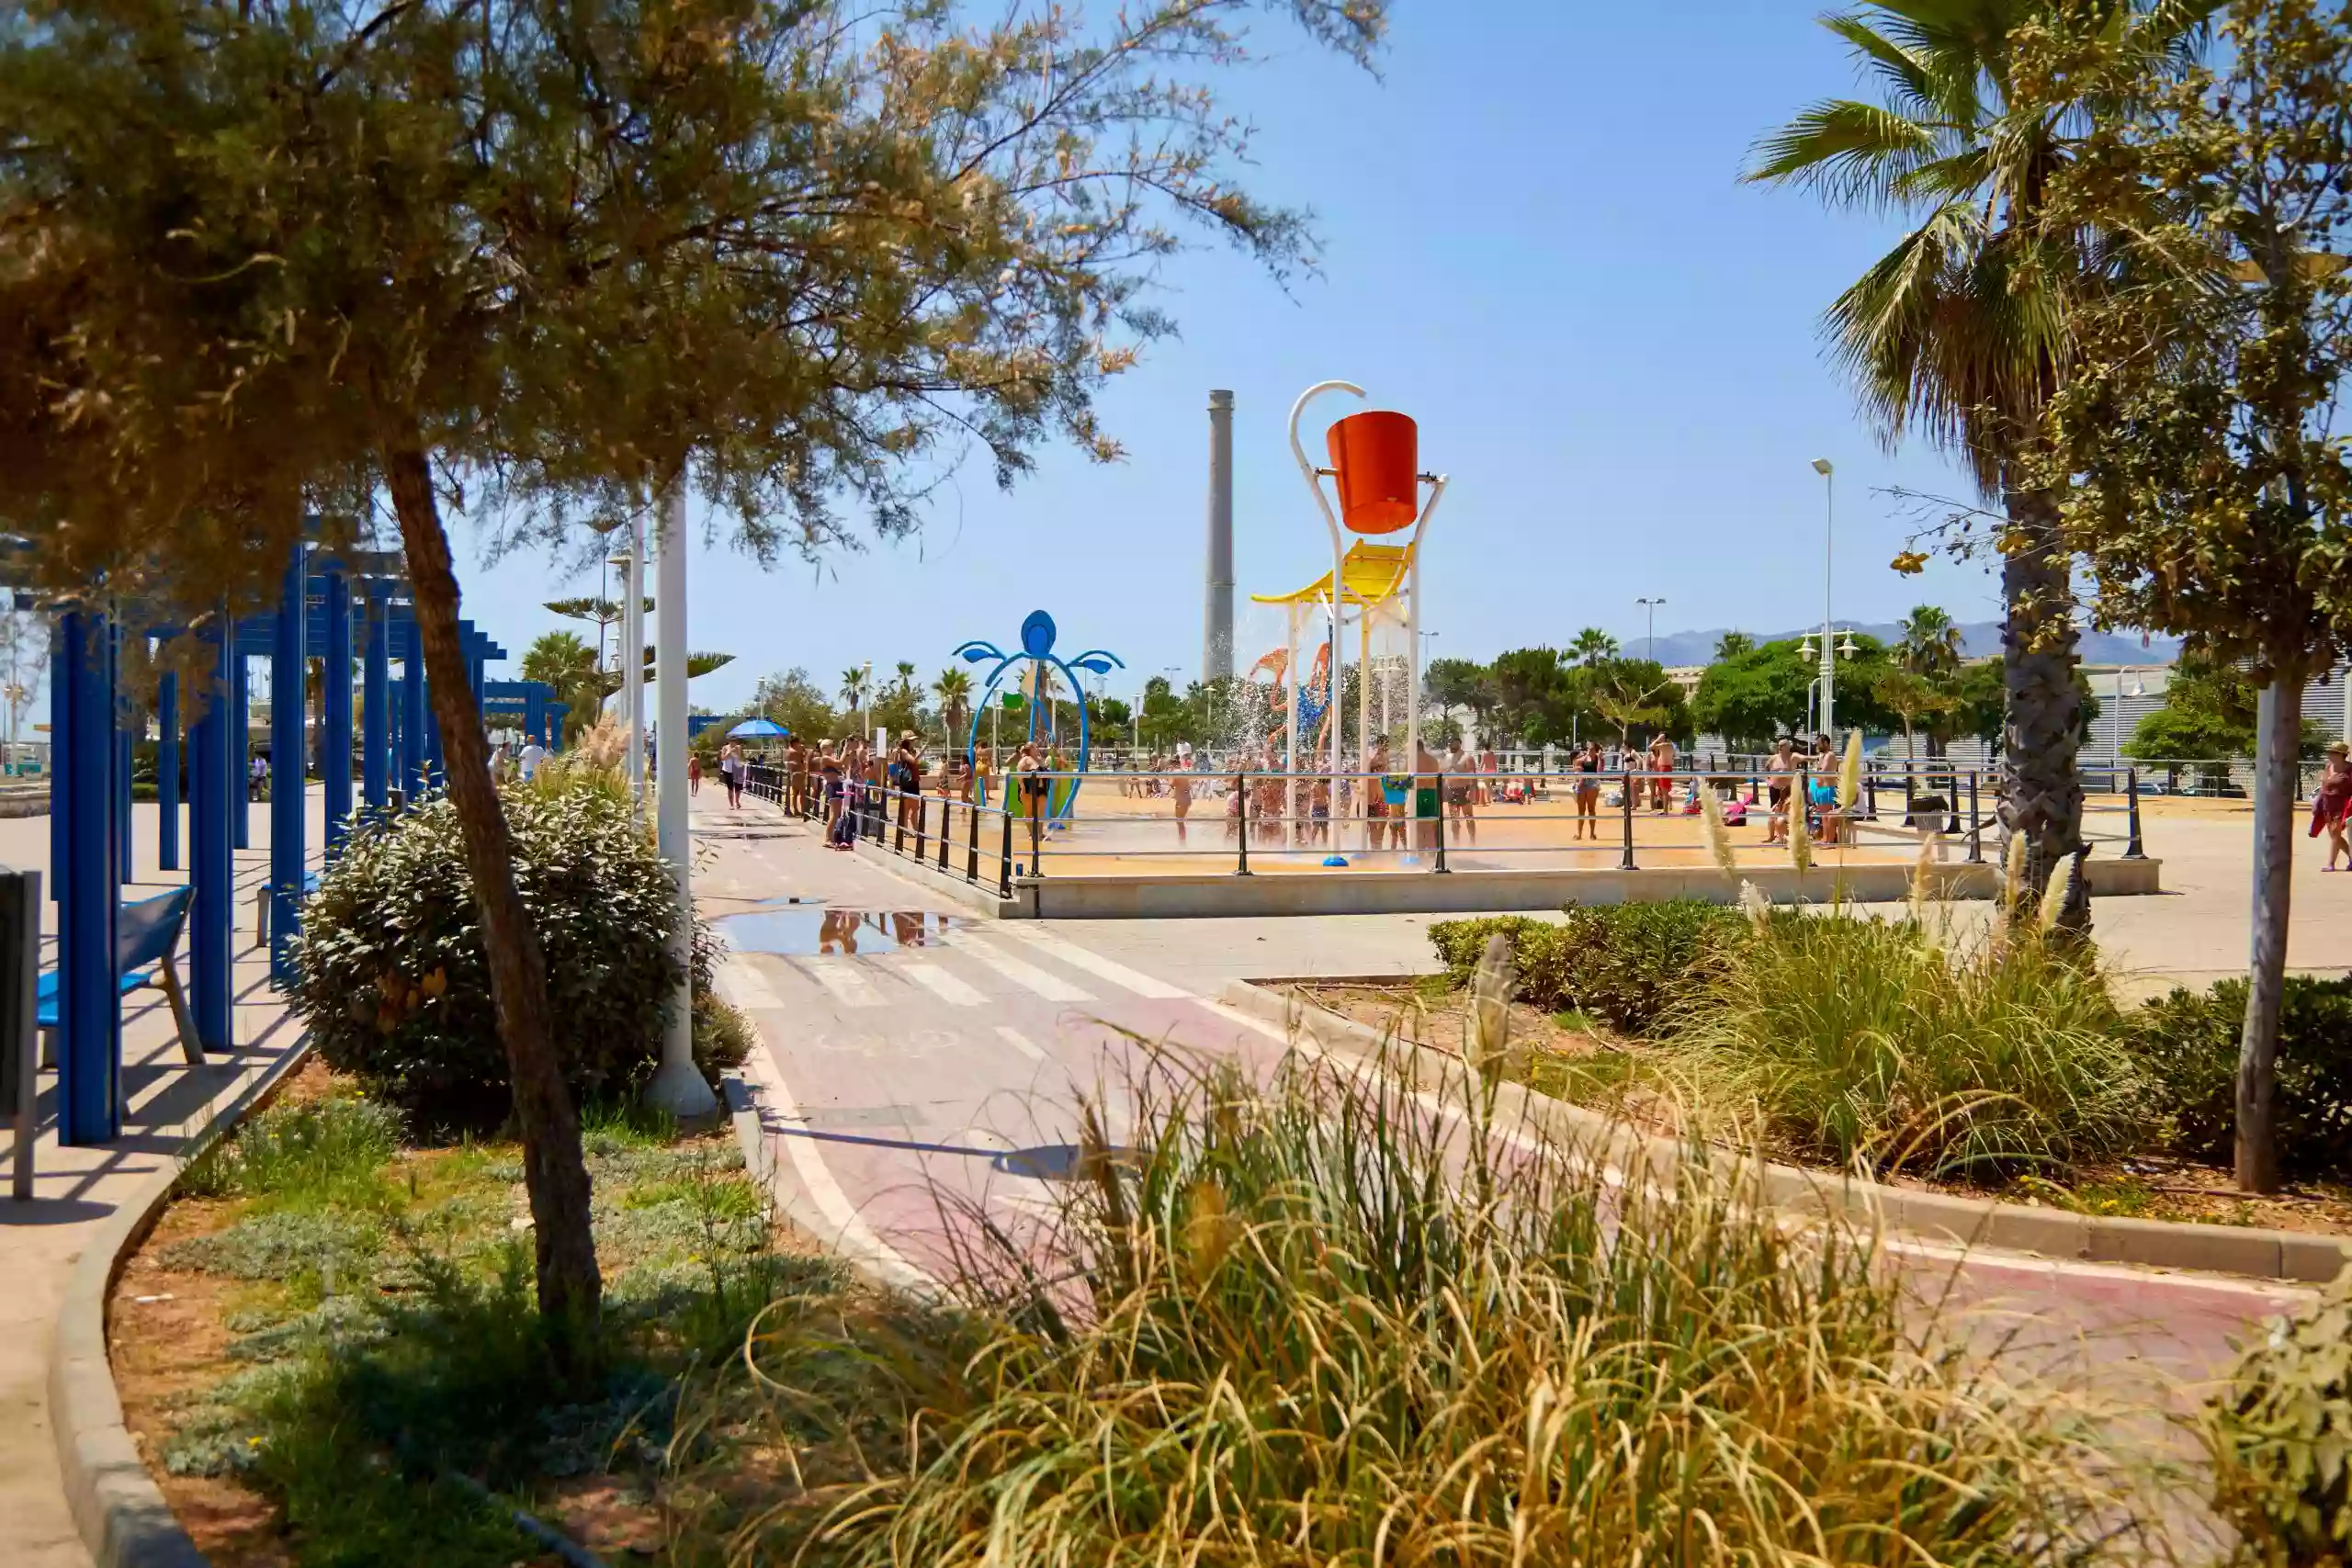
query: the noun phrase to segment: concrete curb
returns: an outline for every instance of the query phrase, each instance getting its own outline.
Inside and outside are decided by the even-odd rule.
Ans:
[[[1769,1201],[1786,1209],[1874,1218],[1890,1230],[1964,1247],[1982,1247],[2068,1260],[2193,1270],[2259,1280],[2324,1285],[2352,1262],[2352,1240],[2221,1225],[2085,1215],[1982,1199],[1907,1190],[1849,1177],[1767,1163],[1761,1181]],[[1459,1071],[1459,1058],[1437,1048],[1391,1038],[1296,997],[1246,981],[1228,981],[1219,998],[1226,1005],[1286,1029],[1295,1027],[1319,1046],[1364,1066],[1384,1053],[1393,1064],[1400,1055],[1419,1086],[1433,1089],[1447,1071]],[[1688,1156],[1688,1146],[1671,1138],[1642,1134],[1594,1111],[1508,1083],[1498,1086],[1498,1112],[1593,1147],[1622,1167],[1664,1171]]]
[[[125,1257],[143,1239],[163,1210],[182,1170],[213,1141],[263,1104],[310,1054],[311,1043],[307,1032],[216,1113],[98,1228],[72,1269],[56,1320],[46,1395],[69,1509],[96,1568],[206,1568],[207,1562],[177,1521],[128,1432],[107,1352],[107,1301]]]

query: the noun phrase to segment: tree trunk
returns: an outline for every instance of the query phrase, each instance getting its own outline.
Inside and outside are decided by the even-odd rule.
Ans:
[[[535,1233],[537,1288],[540,1312],[565,1348],[593,1327],[600,1304],[601,1282],[591,1225],[590,1191],[577,1118],[551,1036],[544,957],[514,881],[511,840],[489,766],[488,750],[458,633],[459,593],[431,485],[427,457],[421,448],[399,446],[386,450],[387,480],[401,530],[431,698],[445,748],[447,786],[462,832],[481,922],[500,1036],[506,1053]]]
[[[2275,1074],[2283,998],[2302,697],[2301,684],[2290,671],[2260,689],[2257,710],[2251,965],[2236,1085],[2235,1173],[2240,1190],[2251,1193],[2274,1193],[2279,1187],[2279,1165],[2273,1125]]]
[[[2007,497],[2011,524],[2023,544],[2003,559],[2005,715],[2001,795],[1997,809],[2005,838],[2022,833],[2027,843],[2023,898],[2036,902],[2059,864],[2085,853],[2081,832],[2083,796],[2076,761],[2083,715],[2075,678],[2077,657],[2068,558],[2058,541],[2054,509],[2045,495],[2012,491]],[[2079,936],[2089,931],[2090,914],[2086,878],[2075,875],[2058,928]]]

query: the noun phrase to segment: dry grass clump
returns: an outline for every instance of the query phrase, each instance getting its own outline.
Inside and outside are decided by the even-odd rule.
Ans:
[[[1114,1150],[1090,1111],[1087,1157],[1046,1237],[982,1224],[944,1305],[771,1316],[746,1345],[747,1376],[697,1393],[679,1497],[701,1499],[678,1547],[686,1560],[901,1568],[1021,1565],[1593,1564],[2028,1564],[2144,1560],[2116,1477],[2052,1404],[2014,1398],[1974,1361],[1923,1340],[1869,1234],[1786,1227],[1760,1201],[1752,1169],[1691,1157],[1654,1185],[1621,1183],[1584,1150],[1489,1123],[1491,1101],[1470,1081],[1421,1089],[1295,1058],[1266,1087],[1162,1055],[1129,1087],[1133,1148]]]

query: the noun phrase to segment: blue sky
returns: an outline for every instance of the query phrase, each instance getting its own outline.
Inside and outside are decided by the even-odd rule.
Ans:
[[[1009,496],[976,466],[943,491],[921,538],[765,573],[720,542],[692,559],[691,645],[737,653],[736,664],[695,682],[696,703],[723,709],[746,698],[758,676],[802,665],[830,689],[846,665],[914,659],[928,681],[970,637],[1010,643],[1030,608],[1049,608],[1075,646],[1108,646],[1131,666],[1116,695],[1168,665],[1195,674],[1200,653],[1207,389],[1237,393],[1236,558],[1241,594],[1298,587],[1329,563],[1325,534],[1285,446],[1286,412],[1306,384],[1343,377],[1419,420],[1423,463],[1453,476],[1424,557],[1432,654],[1485,657],[1598,625],[1635,644],[1645,628],[1637,596],[1664,595],[1657,630],[1727,626],[1773,631],[1820,618],[1823,488],[1807,460],[1826,455],[1838,464],[1837,615],[1882,621],[1931,601],[1965,622],[1997,615],[1996,584],[1981,568],[1938,565],[1916,581],[1886,570],[1906,529],[1887,485],[1962,494],[1954,468],[1919,443],[1888,455],[1819,347],[1818,312],[1894,235],[1892,219],[1827,213],[1804,193],[1744,186],[1736,179],[1752,139],[1808,100],[1855,87],[1850,63],[1807,4],[1742,0],[1611,6],[1577,0],[1399,0],[1380,81],[1318,52],[1271,19],[1256,29],[1261,62],[1221,83],[1228,102],[1258,125],[1253,190],[1317,211],[1324,270],[1284,291],[1222,250],[1193,253],[1167,266],[1160,301],[1182,328],[1107,392],[1101,406],[1129,457],[1104,468],[1057,449]],[[539,602],[595,588],[529,556],[465,574],[469,614],[515,651],[555,625]]]

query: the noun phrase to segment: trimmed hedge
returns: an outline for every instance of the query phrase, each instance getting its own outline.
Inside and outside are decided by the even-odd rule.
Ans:
[[[1594,1014],[1626,1033],[1643,1033],[1657,1026],[1675,999],[1718,968],[1746,921],[1737,910],[1693,899],[1567,908],[1558,922],[1524,916],[1435,922],[1429,932],[1453,986],[1466,985],[1491,934],[1503,933],[1513,948],[1520,999],[1546,1011],[1576,1010]]]
[[[2185,1157],[2224,1166],[2233,1159],[2236,1069],[2248,987],[2243,978],[2230,978],[2201,993],[2179,987],[2130,1015],[2126,1029],[2141,1057],[2162,1089],[2161,1103],[2169,1108],[2169,1146]],[[2291,975],[2286,978],[2275,1092],[2277,1142],[2284,1173],[2297,1179],[2352,1177],[2352,976],[2326,979]]]
[[[497,1031],[478,917],[454,805],[438,796],[387,823],[363,827],[351,836],[304,910],[291,1003],[331,1066],[356,1077],[372,1097],[407,1111],[421,1129],[495,1129],[512,1111],[506,1059]],[[675,906],[673,878],[621,788],[604,775],[571,772],[536,785],[511,784],[500,792],[514,848],[514,876],[544,952],[555,1038],[576,1101],[616,1099],[637,1090],[657,1067],[666,1004],[679,977],[667,944]],[[696,991],[707,991],[711,940],[698,920],[693,954]],[[699,1022],[697,1046],[725,1032]]]

